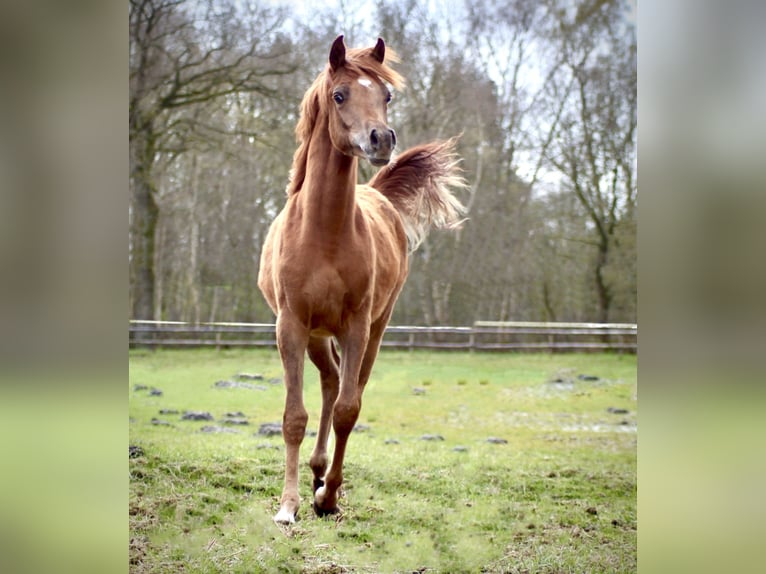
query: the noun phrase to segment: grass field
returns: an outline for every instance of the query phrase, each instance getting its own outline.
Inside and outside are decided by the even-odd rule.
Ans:
[[[284,388],[274,380],[283,374],[274,350],[211,350],[131,351],[130,358],[130,567],[130,572],[446,572],[614,573],[636,571],[636,466],[637,416],[636,356],[591,354],[485,354],[382,351],[365,393],[358,429],[349,440],[340,518],[317,519],[311,510],[311,476],[307,464],[314,438],[306,437],[301,450],[301,511],[294,527],[280,527],[271,522],[281,493],[284,451],[281,437],[257,435],[260,423],[281,421]],[[319,408],[319,380],[308,361],[304,394],[310,417],[309,430],[316,430]],[[186,411],[207,411],[214,420],[181,420]],[[222,379],[252,385],[221,388],[214,384]],[[242,372],[262,374],[263,380],[236,378]]]

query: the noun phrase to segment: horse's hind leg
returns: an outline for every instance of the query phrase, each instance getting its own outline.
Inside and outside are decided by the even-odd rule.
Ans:
[[[308,346],[308,356],[320,372],[320,377],[322,393],[322,404],[321,415],[315,448],[310,459],[310,466],[314,475],[313,488],[314,492],[324,484],[323,479],[328,463],[327,449],[329,434],[331,428],[333,408],[339,392],[339,358],[332,339],[328,337],[311,337]]]
[[[303,381],[304,356],[308,341],[308,330],[294,317],[280,313],[277,322],[277,338],[279,350],[285,373],[285,388],[286,392],[282,431],[285,447],[285,477],[280,509],[274,518],[275,522],[289,524],[294,522],[298,511],[300,499],[298,492],[298,475],[299,449],[304,436],[308,418],[308,414],[304,406],[302,393]]]

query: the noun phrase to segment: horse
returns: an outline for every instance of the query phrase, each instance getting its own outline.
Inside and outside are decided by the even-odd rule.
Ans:
[[[276,340],[284,371],[285,401],[282,428],[285,451],[284,484],[278,511],[273,520],[279,524],[294,524],[299,508],[299,451],[309,418],[302,398],[305,354],[320,372],[322,403],[316,444],[308,462],[313,474],[314,510],[319,517],[338,513],[339,490],[343,480],[343,465],[348,439],[360,413],[362,397],[395,303],[408,274],[408,257],[432,227],[458,228],[464,208],[453,192],[466,186],[456,151],[456,138],[414,146],[391,159],[398,138],[387,122],[387,106],[392,96],[387,84],[398,90],[404,86],[404,78],[389,65],[399,60],[380,37],[373,48],[347,49],[342,34],[332,43],[328,63],[304,95],[296,128],[297,146],[289,179],[286,205],[273,221],[264,241],[257,284],[276,317]],[[359,157],[381,168],[366,185],[356,185]],[[328,442],[331,426],[335,434],[333,458],[328,470]]]

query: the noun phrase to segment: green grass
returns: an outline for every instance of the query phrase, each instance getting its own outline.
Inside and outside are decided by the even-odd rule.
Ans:
[[[345,572],[636,572],[636,357],[596,354],[485,354],[382,351],[366,391],[359,421],[370,429],[352,434],[347,452],[342,517],[318,520],[311,511],[311,475],[307,463],[314,441],[308,436],[301,449],[301,511],[296,526],[280,527],[271,522],[281,494],[284,452],[281,437],[266,438],[255,434],[260,423],[282,420],[283,386],[255,380],[267,390],[214,388],[213,384],[243,371],[281,378],[281,366],[275,350],[188,350],[130,352],[130,444],[142,447],[144,455],[130,459],[130,572],[306,572],[327,574]],[[310,414],[309,429],[316,429],[320,398],[316,372],[308,362],[303,395]],[[251,425],[230,427],[238,433],[200,433],[204,425],[221,425],[226,412],[244,411]],[[216,418],[213,422],[181,421],[184,410],[208,411]],[[163,396],[150,396],[148,390],[134,390],[135,385],[160,388]],[[423,434],[441,434],[443,441],[421,441]],[[596,375],[597,381],[580,381],[578,374]],[[506,444],[487,443],[489,436],[507,440]],[[629,410],[626,415],[608,412],[609,407]],[[159,409],[176,409],[179,414],[159,414]],[[151,424],[153,418],[168,422],[171,426]]]

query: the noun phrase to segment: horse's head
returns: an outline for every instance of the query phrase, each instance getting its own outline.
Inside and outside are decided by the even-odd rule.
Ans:
[[[365,158],[377,167],[389,162],[396,143],[395,131],[387,125],[387,107],[392,95],[383,80],[401,83],[401,77],[384,64],[386,47],[380,37],[373,48],[347,51],[341,34],[334,42],[330,51],[327,81],[330,138],[335,148],[347,155]]]

